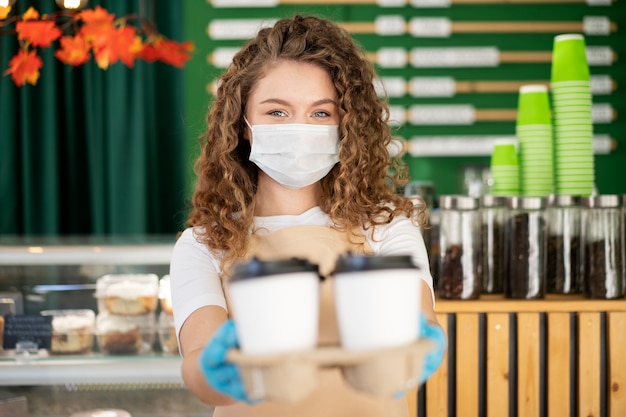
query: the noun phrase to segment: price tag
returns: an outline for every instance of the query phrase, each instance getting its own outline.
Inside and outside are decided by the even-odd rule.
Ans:
[[[410,51],[410,62],[415,67],[427,67],[431,68],[438,67],[496,67],[499,63],[499,53],[496,47],[453,47],[449,48],[415,48]]]
[[[52,316],[28,315],[7,315],[5,318],[5,324],[3,346],[6,349],[14,349],[17,342],[27,341],[36,343],[39,349],[50,349],[52,329]]]
[[[591,113],[593,123],[604,124],[611,123],[614,119],[615,114],[613,109],[609,103],[596,103],[592,104]]]
[[[377,35],[386,36],[401,35],[405,33],[405,21],[403,17],[399,15],[391,15],[387,16],[380,16],[376,17],[375,22],[375,31]]]
[[[376,2],[378,6],[383,7],[402,7],[406,5],[406,0],[377,0]]]
[[[277,19],[221,19],[219,20],[215,20],[209,23],[207,32],[209,37],[216,40],[223,40],[227,39],[234,40],[245,40],[255,37],[260,28],[272,26]]]
[[[409,111],[409,121],[415,125],[469,125],[474,123],[475,119],[475,111],[472,105],[412,105]]]
[[[380,97],[388,96],[389,97],[403,97],[406,93],[406,81],[401,77],[383,77],[376,80],[375,83],[375,87],[377,92]]]
[[[403,48],[393,47],[387,48],[382,48],[378,50],[377,55],[377,62],[380,67],[385,68],[401,68],[406,66],[407,62],[407,53]]]
[[[608,66],[612,65],[613,61],[613,52],[610,47],[604,46],[586,46],[586,54],[588,65],[593,66]]]
[[[449,19],[445,18],[412,18],[410,21],[409,31],[413,37],[449,37],[451,34],[451,23]]]
[[[435,8],[450,7],[451,5],[451,0],[411,0],[411,3],[414,7],[419,8]]]
[[[406,124],[406,111],[404,107],[400,106],[389,106],[389,124],[391,125],[400,126]]]
[[[454,79],[450,77],[413,77],[409,83],[409,92],[414,97],[451,97],[455,95],[456,89],[456,85]]]
[[[225,68],[229,66],[232,61],[233,56],[239,51],[239,48],[230,48],[225,47],[221,48],[216,48],[213,52],[209,57],[208,61],[214,66],[218,68]]]
[[[590,6],[611,6],[612,4],[612,0],[587,0],[586,3]]]
[[[610,20],[604,16],[585,16],[583,19],[583,30],[586,35],[596,35],[605,36],[610,34],[611,28]]]
[[[279,0],[211,0],[212,5],[215,7],[274,7],[279,5]]]
[[[612,93],[613,87],[613,82],[609,75],[591,75],[590,80],[590,87],[592,94],[597,95],[607,95]]]

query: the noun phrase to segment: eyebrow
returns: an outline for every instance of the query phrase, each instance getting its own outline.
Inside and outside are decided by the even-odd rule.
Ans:
[[[337,104],[338,103],[334,100],[329,98],[324,98],[311,103],[311,106],[317,106],[327,104],[332,104],[336,106]],[[277,98],[270,98],[260,102],[259,104],[274,103],[284,105],[291,105],[288,101]]]

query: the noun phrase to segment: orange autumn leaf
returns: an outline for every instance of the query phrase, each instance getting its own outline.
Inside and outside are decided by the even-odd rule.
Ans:
[[[105,69],[110,65],[120,60],[129,67],[133,67],[135,58],[143,48],[143,45],[140,37],[136,35],[136,31],[134,27],[129,26],[125,26],[109,33],[108,41],[104,45],[98,46],[94,45],[94,53],[97,63],[100,68]]]
[[[11,6],[0,6],[0,20],[6,19],[11,10]]]
[[[94,10],[89,9],[82,11],[78,14],[78,18],[82,20],[83,25],[80,31],[85,37],[87,40],[91,41],[98,38],[100,35],[105,34],[114,29],[113,22],[115,18],[115,15],[109,13],[98,5]]]
[[[193,50],[193,43],[189,42],[181,43],[169,40],[157,40],[154,44],[146,45],[140,54],[140,57],[148,62],[152,62],[159,60],[165,63],[181,68],[183,67],[185,62],[191,58],[189,52]]]
[[[29,7],[22,17],[23,20],[34,20],[39,19],[39,15],[38,11],[31,6],[32,7]]]
[[[61,48],[55,52],[55,57],[64,63],[76,66],[84,64],[90,59],[89,46],[82,35],[79,34],[73,37],[62,37],[60,40]]]
[[[18,34],[18,39],[23,40],[30,41],[33,46],[38,47],[49,47],[53,41],[59,38],[62,34],[61,30],[57,28],[54,21],[48,21],[29,20],[16,23],[16,31]]]
[[[33,51],[25,51],[21,50],[9,61],[9,69],[5,71],[4,75],[8,75],[10,74],[14,82],[17,86],[21,86],[27,82],[34,86],[39,78],[40,73],[39,71],[43,65],[42,59]]]

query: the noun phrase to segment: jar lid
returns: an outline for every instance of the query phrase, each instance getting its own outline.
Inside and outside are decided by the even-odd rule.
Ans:
[[[581,198],[579,196],[563,195],[549,195],[548,198],[548,206],[553,207],[569,207],[580,206],[581,202]]]
[[[419,269],[413,262],[411,256],[407,255],[395,255],[383,256],[379,255],[375,256],[361,255],[353,255],[349,254],[340,257],[336,264],[334,273],[346,273],[360,271],[385,270],[394,269]]]
[[[544,209],[546,206],[546,198],[542,197],[509,197],[507,200],[507,206],[511,209],[536,210]]]
[[[622,200],[619,195],[595,195],[597,196],[582,197],[582,203],[583,207],[590,208],[617,208],[622,206]]]
[[[297,258],[267,261],[254,258],[247,262],[239,264],[234,267],[232,276],[230,282],[234,281],[267,276],[303,272],[313,272],[318,274],[318,266],[309,262],[308,260]]]
[[[445,195],[441,196],[440,195],[439,204],[440,209],[472,210],[478,208],[478,199],[476,198],[465,195]]]
[[[506,198],[502,196],[498,196],[489,194],[487,195],[483,195],[480,200],[480,203],[482,207],[502,207],[504,206],[506,202]]]

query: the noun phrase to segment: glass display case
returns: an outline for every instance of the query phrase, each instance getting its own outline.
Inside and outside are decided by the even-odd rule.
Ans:
[[[127,410],[134,417],[182,417],[211,416],[212,409],[196,400],[184,387],[180,374],[181,359],[176,349],[162,347],[158,336],[159,328],[155,326],[149,347],[133,353],[113,354],[100,350],[95,336],[90,348],[76,353],[53,350],[50,346],[33,344],[27,340],[13,344],[5,339],[13,331],[5,327],[4,349],[0,349],[0,416],[13,415],[15,406],[24,403],[27,410],[26,414],[19,412],[17,417],[67,417],[86,410],[115,408]],[[96,295],[98,280],[106,276],[130,277],[151,274],[162,279],[168,277],[171,252],[176,236],[156,236],[29,238],[2,236],[0,240],[0,298],[11,305],[12,314],[7,315],[5,325],[10,327],[13,321],[20,323],[20,317],[37,319],[46,316],[45,311],[93,311],[93,316],[99,316],[102,305]],[[164,311],[159,303],[154,313],[155,323]],[[62,335],[63,342],[68,343],[73,332]],[[52,339],[57,328],[51,325]]]

